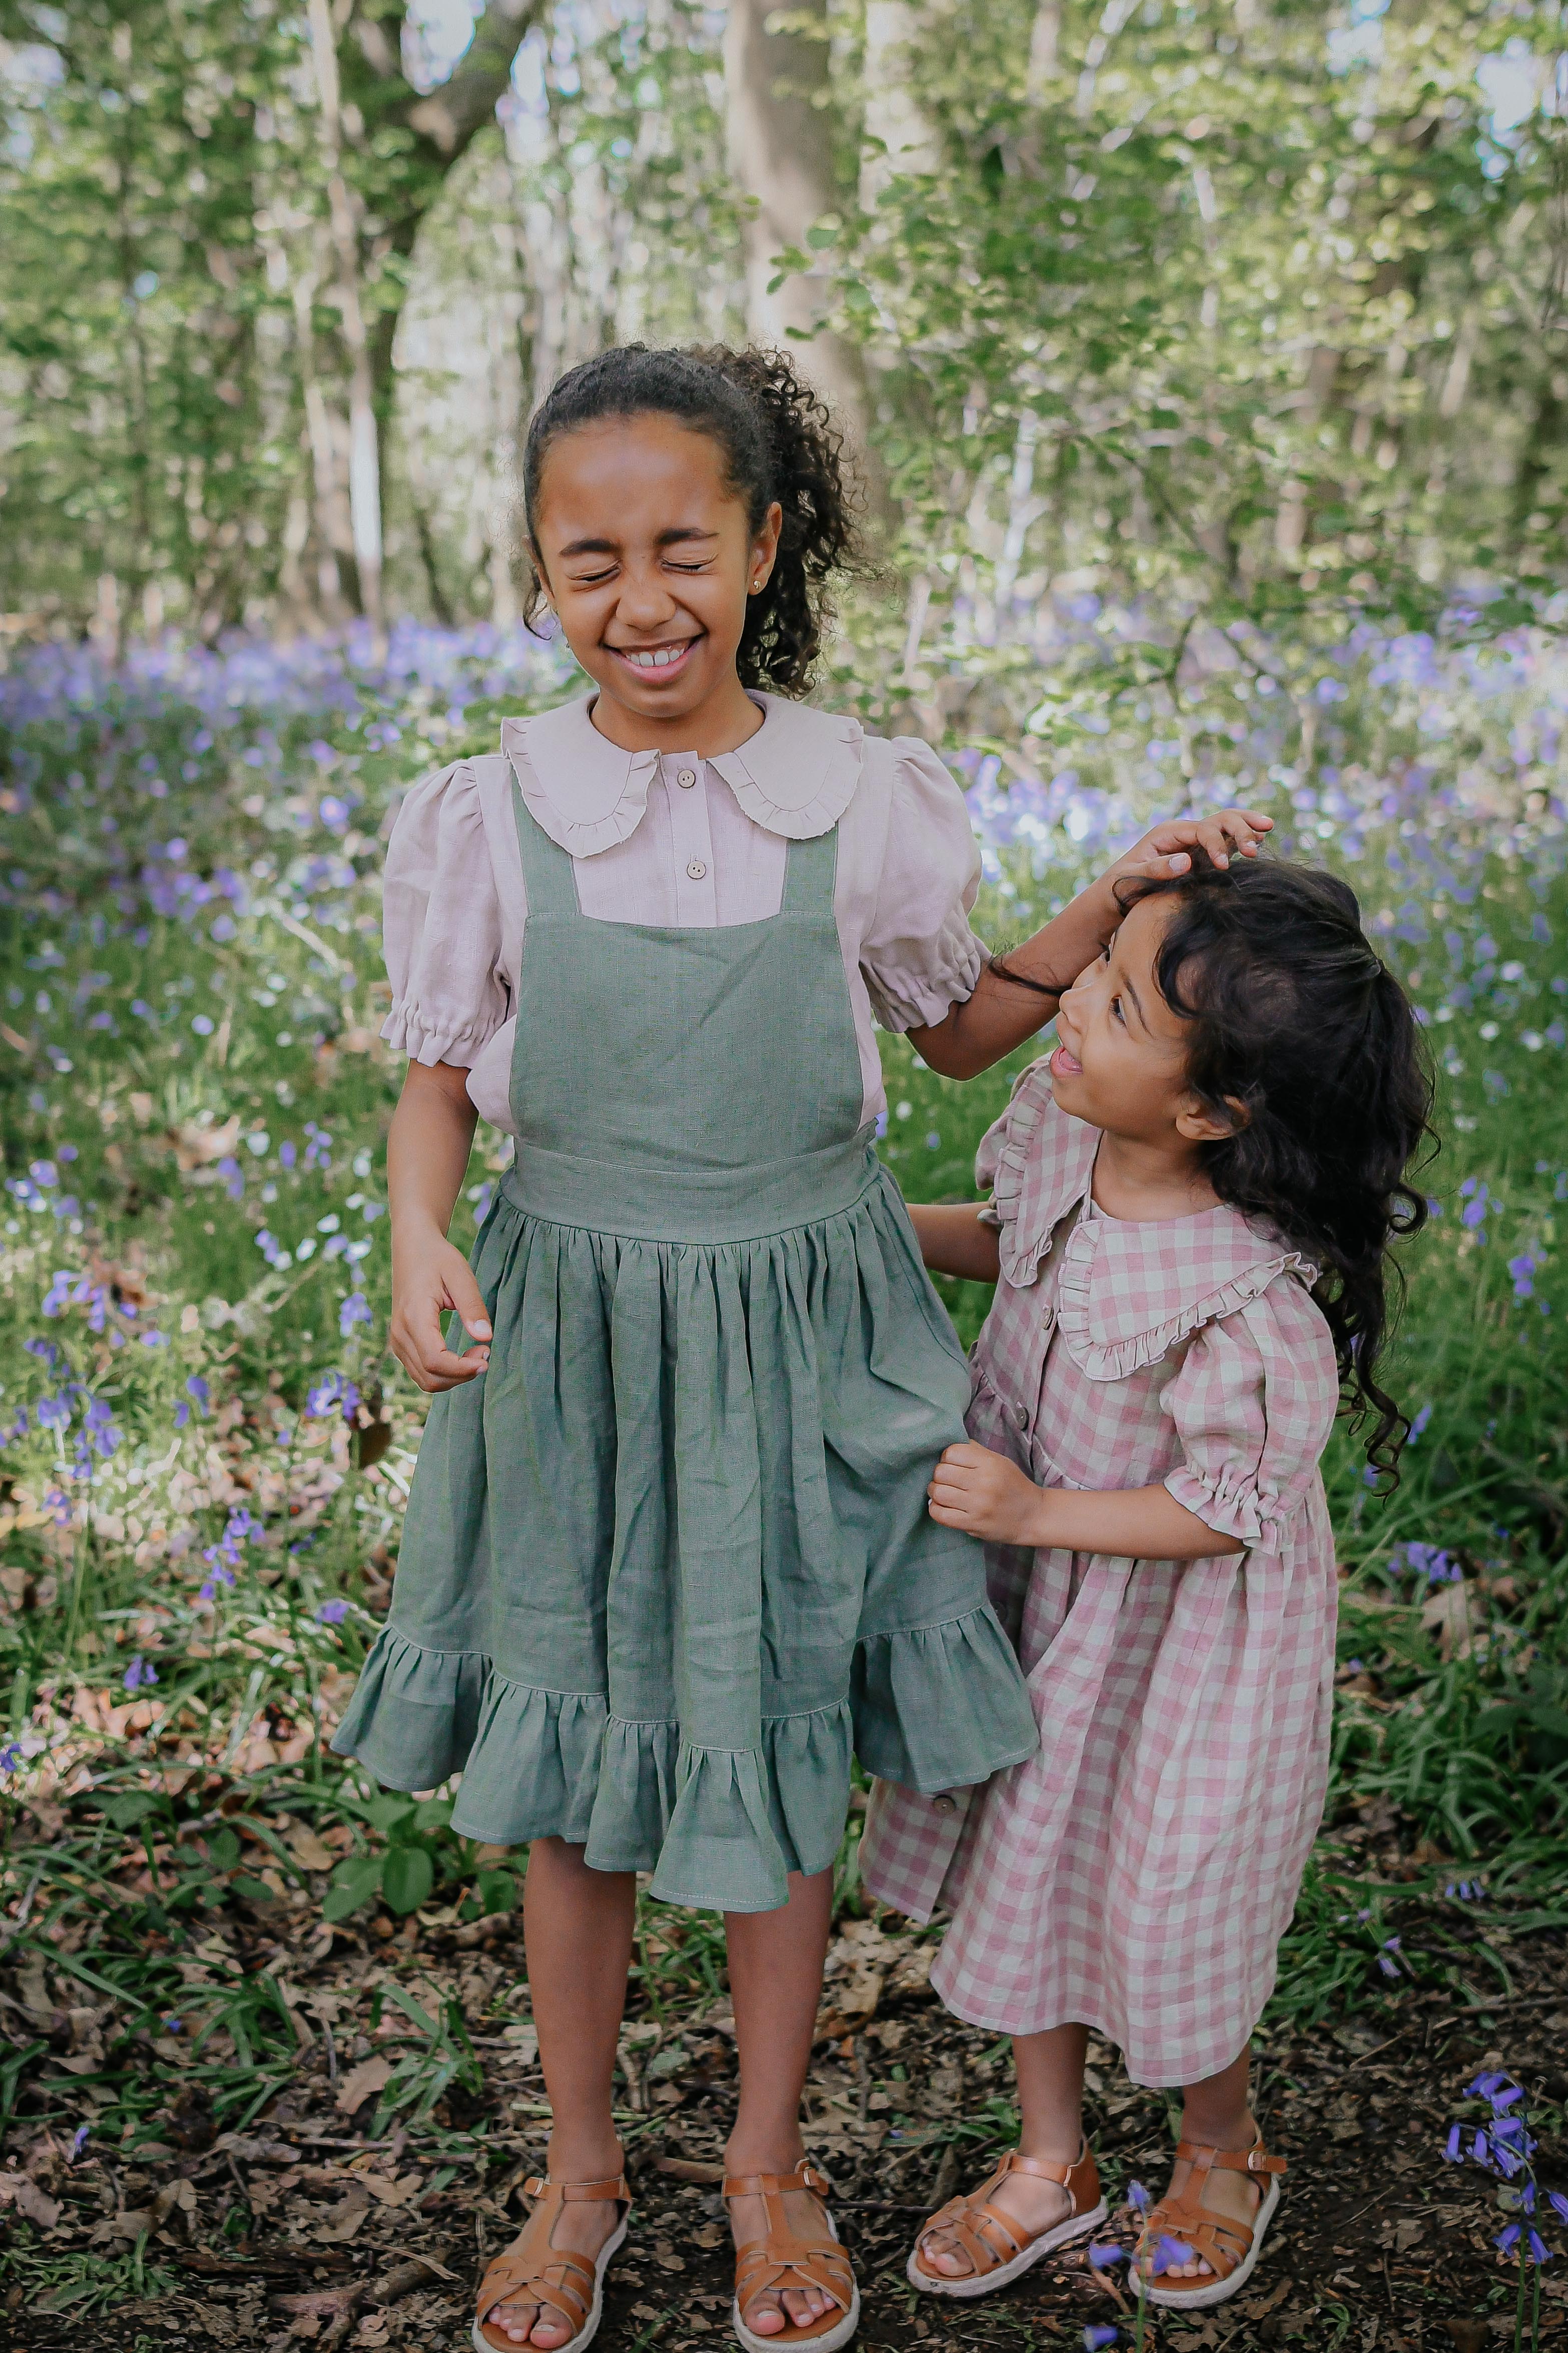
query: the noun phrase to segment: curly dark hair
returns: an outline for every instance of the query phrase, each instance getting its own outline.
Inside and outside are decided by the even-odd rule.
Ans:
[[[746,505],[749,529],[756,533],[775,499],[784,511],[776,559],[765,586],[749,600],[736,663],[742,684],[795,694],[808,684],[830,613],[827,582],[859,566],[858,503],[842,438],[825,405],[782,353],[722,346],[657,349],[636,343],[606,350],[569,371],[555,383],[531,419],[522,465],[525,515],[531,545],[534,543],[543,465],[550,447],[561,435],[602,417],[665,415],[713,439],[724,452],[729,484]],[[543,598],[535,559],[535,577],[525,614],[531,623]]]
[[[1189,873],[1166,880],[1128,881],[1118,890],[1123,908],[1154,896],[1173,902],[1154,968],[1164,1002],[1192,1027],[1187,1074],[1194,1093],[1232,1132],[1202,1148],[1203,1171],[1220,1200],[1277,1232],[1323,1270],[1312,1293],[1332,1333],[1346,1411],[1356,1428],[1371,1423],[1367,1459],[1393,1481],[1409,1422],[1377,1381],[1377,1367],[1404,1286],[1392,1246],[1426,1224],[1428,1204],[1406,1176],[1422,1145],[1432,1143],[1433,1081],[1423,1039],[1406,995],[1365,937],[1354,892],[1332,873],[1277,860],[1237,859],[1216,870],[1198,853]]]

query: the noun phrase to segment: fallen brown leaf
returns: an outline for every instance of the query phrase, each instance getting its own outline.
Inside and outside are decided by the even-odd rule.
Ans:
[[[724,2179],[725,2168],[719,2163],[659,2156],[655,2160],[655,2170],[679,2180],[703,2185],[716,2184]]]
[[[360,2062],[342,2077],[337,2089],[336,2106],[340,2113],[352,2116],[369,2097],[384,2088],[393,2072],[391,2063],[384,2056],[373,2055]]]
[[[60,2206],[25,2173],[0,2172],[0,2207],[10,2206],[18,2214],[46,2231],[55,2230],[59,2219]]]

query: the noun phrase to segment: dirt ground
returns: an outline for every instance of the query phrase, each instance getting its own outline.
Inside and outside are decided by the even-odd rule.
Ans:
[[[508,1918],[441,1933],[405,1929],[395,1942],[340,1929],[314,1962],[279,1947],[259,1922],[223,1932],[233,1961],[254,1971],[288,1963],[287,1997],[304,2040],[293,2081],[243,2133],[217,2132],[197,2092],[178,2094],[156,2126],[167,2137],[126,2157],[87,2147],[73,2164],[55,2131],[21,2118],[10,2147],[38,2193],[28,2257],[4,2297],[0,2353],[45,2353],[89,2343],[102,2353],[162,2353],[166,2347],[455,2347],[468,2342],[469,2293],[482,2263],[515,2232],[520,2180],[540,2161],[543,2101],[514,1924]],[[1258,2067],[1258,2099],[1267,2134],[1291,2166],[1278,2224],[1249,2289],[1209,2316],[1163,2317],[1149,2341],[1177,2348],[1348,2348],[1361,2353],[1473,2353],[1513,2341],[1515,2273],[1491,2244],[1502,2221],[1496,2182],[1442,2156],[1447,2127],[1479,2064],[1507,2066],[1527,2085],[1545,2183],[1568,2182],[1568,1942],[1553,1931],[1514,1941],[1511,1994],[1461,2014],[1452,1995],[1409,1989],[1395,2001],[1268,2047]],[[906,2249],[918,2221],[1011,2137],[1005,2048],[950,2019],[923,1985],[926,1947],[868,1923],[852,1923],[837,1949],[809,2096],[808,2143],[835,2182],[841,2226],[862,2281],[864,2348],[1077,2347],[1085,2325],[1125,2322],[1118,2295],[1073,2251],[986,2300],[953,2307],[917,2297],[903,2277]],[[727,2334],[731,2276],[715,2177],[736,2090],[732,2026],[721,2001],[704,2017],[631,2027],[623,2050],[624,2118],[637,2204],[629,2243],[611,2271],[601,2343],[627,2352],[694,2353]],[[376,1990],[391,1979],[424,1999],[457,1992],[485,2072],[483,2093],[450,2092],[422,2131],[368,2137],[395,2039],[373,2029]],[[1133,2179],[1162,2186],[1170,2142],[1165,2095],[1131,2086],[1111,2053],[1091,2046],[1090,2126],[1113,2203]],[[61,2295],[75,2254],[121,2255],[141,2241],[143,2290],[101,2308]],[[1541,2343],[1568,2345],[1568,2261],[1544,2273]]]

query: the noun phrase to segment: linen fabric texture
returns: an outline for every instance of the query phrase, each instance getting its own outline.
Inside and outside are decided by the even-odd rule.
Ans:
[[[429,1788],[461,1769],[453,1825],[463,1834],[510,1845],[549,1835],[584,1844],[593,1868],[650,1872],[663,1899],[738,1912],[782,1905],[789,1872],[825,1869],[842,1839],[853,1749],[871,1770],[927,1791],[974,1781],[1029,1753],[1038,1736],[1016,1659],[986,1598],[983,1549],[929,1519],[925,1489],[935,1459],[962,1431],[969,1368],[923,1269],[901,1198],[874,1154],[835,907],[837,821],[788,844],[779,912],[749,923],[667,926],[591,918],[581,910],[574,860],[533,816],[519,780],[513,814],[529,906],[512,1042],[511,1106],[521,1144],[472,1260],[493,1329],[488,1373],[433,1400],[411,1495],[393,1607],[335,1743],[397,1788]]]
[[[869,1893],[918,1918],[952,1909],[931,1983],[959,2016],[1016,2035],[1079,2021],[1119,2043],[1133,2079],[1154,2085],[1187,2084],[1225,2068],[1245,2047],[1275,1983],[1276,1957],[1321,1815],[1328,1767],[1337,1587],[1334,1547],[1319,1468],[1340,1395],[1331,1335],[1310,1293],[1318,1271],[1299,1253],[1226,1207],[1179,1220],[1127,1224],[1095,1208],[1089,1187],[1099,1133],[1057,1110],[1044,1061],[1026,1072],[976,1164],[998,1230],[1003,1279],[974,1352],[970,1437],[1016,1461],[1037,1484],[1096,1491],[1163,1483],[1186,1508],[1245,1551],[1183,1563],[988,1546],[990,1592],[1019,1650],[1042,1739],[1038,1754],[941,1811],[908,1788],[878,1785],[861,1846],[862,1876]]]
[[[973,993],[984,954],[968,923],[980,880],[980,859],[961,789],[934,753],[919,740],[868,737],[856,722],[757,693],[764,723],[740,751],[718,756],[625,753],[593,728],[588,697],[502,724],[500,754],[455,763],[419,780],[404,801],[389,841],[384,894],[385,949],[395,1003],[382,1035],[416,1061],[469,1066],[469,1094],[487,1123],[515,1133],[510,1095],[518,985],[529,900],[515,846],[515,790],[549,838],[574,856],[580,906],[589,917],[692,928],[763,920],[781,911],[788,842],[839,828],[834,911],[862,1074],[861,1118],[873,1121],[886,1107],[876,1031],[934,1023]]]

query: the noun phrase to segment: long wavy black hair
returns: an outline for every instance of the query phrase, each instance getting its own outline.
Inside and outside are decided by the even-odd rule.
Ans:
[[[724,453],[728,483],[745,504],[749,529],[755,534],[775,499],[784,512],[775,563],[765,586],[749,600],[736,663],[742,684],[792,694],[807,686],[830,615],[828,585],[835,575],[859,568],[858,504],[840,434],[825,406],[783,353],[721,346],[656,349],[635,343],[604,351],[562,375],[531,418],[521,469],[528,541],[534,547],[542,472],[550,446],[564,433],[603,418],[652,414],[667,416],[713,439]],[[525,614],[531,624],[544,598],[535,558],[535,576]]]
[[[1152,897],[1171,902],[1154,969],[1165,1003],[1191,1027],[1187,1075],[1194,1093],[1231,1132],[1201,1148],[1204,1172],[1220,1200],[1272,1229],[1322,1269],[1313,1294],[1333,1335],[1346,1412],[1366,1435],[1368,1461],[1393,1478],[1409,1424],[1376,1377],[1404,1284],[1392,1246],[1426,1222],[1426,1198],[1408,1181],[1412,1162],[1432,1139],[1432,1077],[1420,1030],[1405,994],[1365,937],[1354,892],[1331,873],[1281,861],[1236,859],[1221,871],[1196,854],[1190,872],[1171,880],[1127,882],[1118,892],[1125,907]]]

